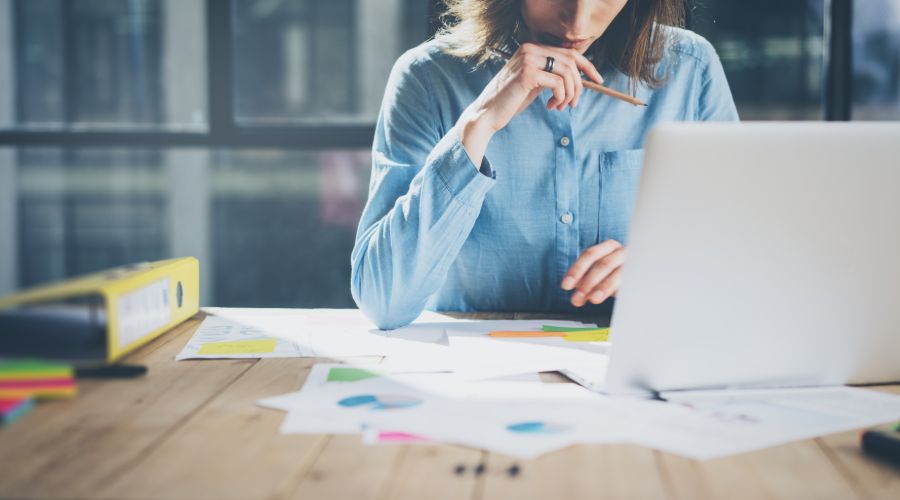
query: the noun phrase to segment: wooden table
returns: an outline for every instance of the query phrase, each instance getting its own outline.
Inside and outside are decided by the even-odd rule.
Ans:
[[[255,406],[259,398],[298,390],[315,359],[203,360],[177,362],[173,360],[200,322],[198,316],[134,353],[127,362],[147,364],[150,373],[141,379],[79,382],[80,394],[73,400],[44,403],[20,421],[0,431],[0,496],[7,498],[111,498],[119,499],[200,498],[410,499],[414,500],[471,499],[732,498],[839,499],[900,498],[900,470],[871,460],[860,453],[857,432],[849,432],[714,461],[698,462],[632,445],[578,445],[529,461],[518,461],[492,453],[450,445],[363,445],[359,436],[306,436],[278,434],[283,413]],[[486,464],[483,475],[472,472],[479,462]],[[520,473],[512,477],[507,471],[516,462]],[[878,389],[900,394],[900,385]],[[454,473],[459,463],[467,466],[464,475]]]

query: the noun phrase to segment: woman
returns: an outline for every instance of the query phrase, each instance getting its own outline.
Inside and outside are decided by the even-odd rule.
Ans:
[[[616,293],[625,256],[626,233],[642,159],[642,146],[646,132],[660,121],[737,120],[737,114],[721,65],[711,45],[696,34],[673,27],[683,23],[683,0],[450,0],[449,13],[458,20],[435,39],[406,52],[392,69],[376,128],[369,199],[361,218],[352,257],[351,291],[359,307],[383,329],[397,328],[414,320],[423,310],[572,312],[588,304],[600,304]],[[640,108],[584,88],[580,74],[614,89],[630,90],[649,106]],[[498,53],[513,54],[509,60],[493,56]]]

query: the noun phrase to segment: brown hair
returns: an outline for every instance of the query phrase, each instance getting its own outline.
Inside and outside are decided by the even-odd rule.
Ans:
[[[604,33],[588,50],[592,53],[595,62],[606,61],[612,64],[629,78],[634,93],[638,81],[656,87],[664,83],[665,77],[657,75],[656,69],[668,43],[666,26],[684,26],[685,0],[628,0],[622,11],[618,14]],[[449,43],[444,52],[455,56],[474,59],[481,65],[491,57],[491,49],[506,45],[512,37],[516,36],[524,24],[521,19],[521,0],[445,0],[448,9],[443,16],[444,28],[436,35]]]

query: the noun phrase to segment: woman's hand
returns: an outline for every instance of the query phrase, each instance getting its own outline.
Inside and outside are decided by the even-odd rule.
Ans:
[[[599,304],[617,292],[619,286],[621,270],[625,257],[625,248],[616,240],[607,240],[599,244],[586,249],[569,269],[562,281],[561,286],[564,290],[575,290],[571,297],[571,303],[576,307],[581,307],[588,301],[594,304]]]
[[[579,71],[583,72],[598,84],[604,80],[592,63],[576,50],[528,43],[523,43],[497,75],[491,80],[479,96],[463,113],[457,123],[461,141],[476,168],[480,166],[489,141],[493,134],[505,127],[511,119],[531,104],[543,88],[552,89],[553,95],[547,105],[548,109],[564,110],[566,106],[576,107],[583,90],[582,80]],[[544,71],[549,56],[554,58],[552,72]]]

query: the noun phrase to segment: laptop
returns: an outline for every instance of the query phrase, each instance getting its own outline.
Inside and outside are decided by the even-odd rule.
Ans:
[[[900,123],[768,123],[733,124],[693,123],[668,124],[655,128],[647,138],[645,159],[629,235],[628,254],[612,319],[609,364],[605,374],[569,374],[606,392],[618,393],[720,388],[789,387],[900,382]]]

